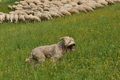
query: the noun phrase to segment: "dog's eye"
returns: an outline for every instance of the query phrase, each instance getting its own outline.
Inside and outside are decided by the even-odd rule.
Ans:
[[[67,42],[70,43],[71,43],[71,41]]]

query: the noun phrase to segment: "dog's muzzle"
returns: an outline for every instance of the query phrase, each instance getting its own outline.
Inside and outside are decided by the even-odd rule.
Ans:
[[[67,48],[71,50],[71,51],[75,51],[76,50],[72,47],[76,45],[74,44],[72,44],[67,47]]]

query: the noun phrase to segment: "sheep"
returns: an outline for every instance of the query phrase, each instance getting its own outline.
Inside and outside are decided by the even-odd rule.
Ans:
[[[49,10],[49,14],[53,17],[60,17],[62,16],[56,13],[57,12],[50,11]]]
[[[26,20],[33,21],[41,21],[41,19],[37,16],[30,14],[31,15],[26,15],[24,16]]]
[[[35,16],[33,16],[33,20],[36,21],[41,21],[41,19],[39,17]]]
[[[8,9],[12,9],[11,10],[14,8],[10,5],[8,5]]]
[[[68,10],[61,9],[59,10],[61,14],[62,13],[64,15],[71,15],[70,11],[69,13]]]
[[[32,11],[38,11],[38,9],[36,8],[31,8]]]
[[[85,8],[83,6],[79,5],[78,5],[74,7],[76,9],[80,12],[87,12]]]
[[[32,2],[28,4],[31,6],[37,6]]]
[[[50,15],[48,11],[44,11],[41,15],[41,19],[44,20],[48,20],[52,19],[52,16]]]
[[[81,4],[82,7],[88,11],[94,11],[91,7],[84,4]]]
[[[30,10],[31,8],[31,6],[28,5],[21,7],[25,10]]]
[[[28,6],[28,3],[19,3],[24,6]]]
[[[33,16],[32,14],[29,16],[32,21],[42,21],[40,20],[42,19],[37,16]]]
[[[96,8],[95,4],[87,2],[88,3],[83,3],[88,6],[89,6],[94,9]]]
[[[25,21],[25,18],[23,14],[19,14],[18,17],[19,20],[21,21]]]
[[[22,4],[23,3],[28,3],[25,1],[21,1],[18,3]]]
[[[108,2],[108,4],[112,4],[116,3],[112,0],[104,0]]]
[[[22,10],[23,8],[21,7],[24,7],[20,4],[16,5],[13,5],[12,8],[16,10]]]
[[[27,10],[26,13],[29,14],[34,14],[34,11],[30,10]]]
[[[37,5],[39,4],[43,4],[38,0],[32,2]]]
[[[99,3],[106,6],[109,5],[107,4],[109,3],[104,0],[93,0],[96,1],[98,3]]]
[[[79,5],[87,2],[86,0],[78,0],[78,3]]]
[[[51,1],[52,4],[59,6],[63,6],[64,4],[60,1]]]
[[[12,24],[14,18],[14,14],[12,13],[10,14],[9,15],[9,19]]]
[[[14,19],[16,24],[18,21],[18,15],[16,14],[14,14]]]
[[[73,8],[73,6],[69,4],[66,4],[62,7],[66,8],[70,8],[68,9]]]
[[[18,15],[15,13],[9,13],[11,14],[7,14],[6,17],[7,21],[9,22],[10,20],[11,24],[13,22],[17,23],[18,21]]]
[[[45,3],[43,4],[48,4],[48,6],[51,2],[48,0],[41,0],[41,2]]]
[[[16,5],[17,5],[20,3],[18,2],[13,3]]]
[[[24,15],[27,14],[26,10],[16,10],[12,13],[19,14],[17,15],[22,14]]]
[[[30,19],[30,15],[26,14],[27,15],[24,15],[25,20],[29,20],[30,22],[31,17]]]
[[[9,23],[10,21],[10,15],[8,14],[6,14],[6,19]]]
[[[1,17],[0,21],[3,22],[5,19],[5,13],[1,12],[0,13]]]
[[[33,3],[33,0],[23,0],[26,1],[28,3]]]
[[[34,12],[34,16],[36,16],[40,18],[41,20],[41,17],[42,13],[38,11],[36,12]]]
[[[5,14],[4,13],[0,13],[0,23],[4,23],[3,22],[5,19],[5,15],[4,17]]]
[[[9,14],[6,13],[5,16],[6,19],[9,23],[10,19]]]
[[[55,12],[52,14],[56,13],[58,16],[63,17],[65,16],[59,11],[60,10],[53,7],[52,6],[49,10],[49,12]]]
[[[61,3],[65,4],[69,2],[66,0],[61,0]]]
[[[105,6],[101,4],[94,1],[87,1],[95,5],[96,8],[103,7]]]
[[[77,9],[73,8],[72,8],[68,10],[68,12],[73,13],[79,13],[79,11]]]
[[[73,6],[73,7],[78,5],[77,2],[71,2],[71,0],[68,4],[72,6]]]
[[[23,8],[21,7],[16,7],[15,10],[23,10]]]

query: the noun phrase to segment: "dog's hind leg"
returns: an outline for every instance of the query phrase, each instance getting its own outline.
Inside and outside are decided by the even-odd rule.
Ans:
[[[45,63],[45,58],[47,58],[43,55],[41,56],[37,56],[36,59],[38,61],[35,61],[35,65],[41,65],[44,61]]]

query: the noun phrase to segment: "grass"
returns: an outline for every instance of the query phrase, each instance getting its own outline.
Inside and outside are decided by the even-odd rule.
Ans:
[[[56,18],[49,21],[45,21],[32,23],[26,22],[21,22],[17,24],[4,22],[3,24],[0,24],[0,76],[0,80],[119,80],[120,78],[120,14],[120,3],[116,3],[116,4],[108,6],[104,8],[101,8],[97,9],[93,12],[74,14],[72,16],[68,16],[61,18]],[[25,60],[29,55],[32,49],[38,46],[42,45],[46,45],[53,44],[58,42],[60,37],[64,37],[62,36],[70,36],[74,38],[76,43],[75,49],[77,50],[73,52],[69,51],[68,52],[65,57],[63,62],[57,62],[57,66],[52,66],[48,59],[44,64],[43,64],[39,67],[34,67],[33,64],[27,64],[24,62]],[[12,3],[8,3],[4,6],[5,8],[7,4],[14,4]],[[5,3],[5,2],[1,3],[0,4],[1,7],[1,4]],[[1,8],[0,11],[2,11]]]

